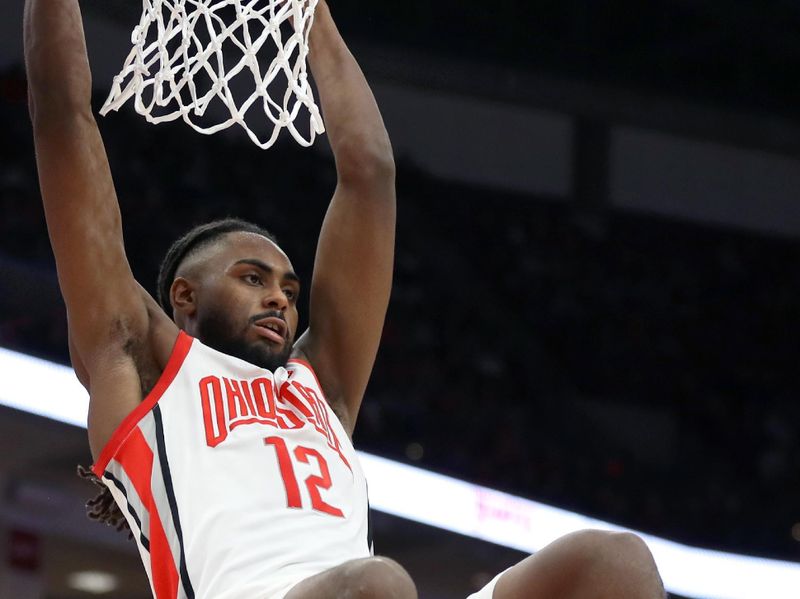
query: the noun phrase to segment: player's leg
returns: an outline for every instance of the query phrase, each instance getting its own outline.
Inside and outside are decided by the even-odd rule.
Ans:
[[[402,566],[390,559],[382,557],[373,557],[349,561],[300,582],[286,595],[284,599],[417,599],[417,591],[412,579]]]
[[[511,568],[501,575],[497,581],[490,599],[639,599],[665,599],[665,591],[655,563],[647,545],[634,534],[587,530],[566,535]],[[485,599],[479,592],[476,597]]]

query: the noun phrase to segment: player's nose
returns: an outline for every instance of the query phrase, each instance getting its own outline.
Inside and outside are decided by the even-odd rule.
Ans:
[[[268,287],[262,299],[262,306],[269,308],[284,311],[288,308],[289,304],[288,298],[281,287],[277,285]]]

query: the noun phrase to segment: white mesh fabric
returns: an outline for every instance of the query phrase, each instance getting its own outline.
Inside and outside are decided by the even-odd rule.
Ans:
[[[211,134],[236,124],[244,128],[253,142],[264,150],[272,145],[283,128],[287,128],[299,144],[309,146],[324,128],[307,76],[308,37],[318,0],[144,0],[144,10],[139,24],[132,32],[133,47],[120,73],[114,79],[111,92],[100,112],[103,116],[111,110],[118,110],[129,98],[134,97],[136,111],[153,124],[181,118],[200,133]],[[272,130],[263,141],[244,120],[248,110],[260,107],[271,123]],[[214,99],[221,101],[226,108],[222,122],[199,124]],[[241,100],[235,99],[230,84],[236,77],[237,93],[243,77],[248,77],[249,96]],[[309,133],[304,136],[295,126],[295,120],[305,113],[310,117]],[[281,25],[292,20],[291,35],[284,40]],[[270,97],[270,93],[282,95],[278,98]],[[252,74],[252,85],[247,73]]]

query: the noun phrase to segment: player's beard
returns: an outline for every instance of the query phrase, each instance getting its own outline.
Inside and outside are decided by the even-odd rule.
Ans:
[[[207,314],[199,320],[197,330],[199,340],[206,345],[226,354],[239,358],[257,366],[273,371],[280,367],[285,367],[291,354],[292,346],[288,339],[279,351],[274,350],[266,341],[247,342],[245,338],[250,322],[243,331],[237,331],[238,327],[227,318],[224,312],[215,310]],[[279,311],[259,315],[258,319],[273,316],[282,318]]]

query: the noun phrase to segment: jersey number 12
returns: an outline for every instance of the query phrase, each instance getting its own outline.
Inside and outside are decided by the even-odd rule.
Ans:
[[[344,517],[343,512],[338,508],[327,503],[322,499],[320,489],[325,490],[330,489],[332,483],[327,462],[317,450],[302,446],[297,446],[294,450],[294,457],[299,462],[309,464],[309,458],[315,459],[320,475],[309,475],[304,482],[308,491],[313,509],[333,516]],[[298,483],[289,450],[283,437],[273,437],[264,438],[265,445],[272,445],[275,449],[281,474],[286,492],[288,508],[302,508],[302,502]]]

